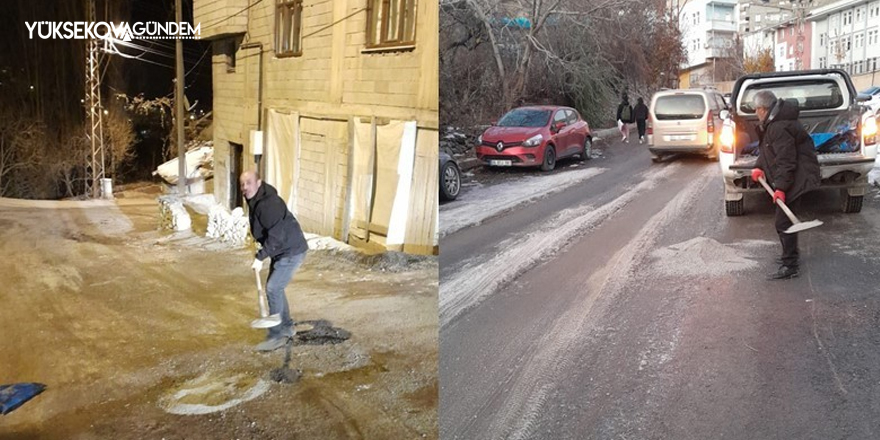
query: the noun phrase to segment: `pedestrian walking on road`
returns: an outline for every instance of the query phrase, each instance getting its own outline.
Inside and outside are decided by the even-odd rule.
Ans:
[[[751,172],[752,179],[756,181],[761,177],[765,178],[775,190],[771,201],[776,205],[775,225],[782,247],[781,267],[767,279],[787,279],[795,277],[799,274],[798,234],[785,234],[785,230],[792,226],[792,223],[775,201],[781,199],[793,211],[797,211],[803,194],[818,188],[820,183],[820,171],[813,141],[809,134],[798,121],[799,111],[798,106],[782,99],[777,99],[773,92],[767,90],[758,92],[754,98],[754,106],[759,119],[758,135],[760,152],[756,166]]]
[[[305,258],[308,249],[308,245],[298,221],[288,209],[275,188],[259,179],[255,172],[247,171],[240,176],[240,187],[246,199],[249,211],[249,221],[252,235],[261,246],[255,257],[251,268],[259,272],[262,268],[264,258],[270,258],[271,262],[266,287],[270,315],[281,313],[281,323],[274,327],[269,328],[266,340],[255,347],[259,351],[272,351],[282,347],[295,335],[294,323],[291,317],[285,289]]]
[[[619,105],[617,111],[617,116],[618,126],[622,136],[622,141],[629,143],[628,137],[630,126],[629,126],[633,121],[633,109],[628,100],[628,97],[625,93],[622,97],[622,101]]]
[[[633,108],[634,117],[637,127],[639,138],[639,144],[642,144],[645,140],[646,129],[646,125],[649,113],[648,107],[644,103],[642,96],[637,99],[637,105]]]

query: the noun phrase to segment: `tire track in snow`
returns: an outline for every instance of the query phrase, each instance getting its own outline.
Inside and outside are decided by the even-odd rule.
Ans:
[[[540,231],[532,233],[523,238],[507,240],[497,247],[505,250],[484,261],[480,261],[480,257],[475,257],[464,262],[457,273],[440,283],[439,306],[441,327],[445,326],[463,312],[477,305],[500,288],[540,262],[546,260],[560,252],[577,236],[596,227],[617,213],[644,192],[652,190],[662,181],[670,177],[680,169],[681,165],[676,163],[660,169],[654,168],[645,173],[643,181],[614,200],[598,208],[589,205],[562,211],[550,224],[562,225],[550,231]]]
[[[593,320],[587,319],[597,300],[602,299],[605,305],[623,291],[637,268],[647,259],[661,234],[668,227],[700,196],[700,192],[715,179],[707,166],[660,211],[649,219],[634,238],[611,258],[604,269],[590,277],[587,286],[596,294],[591,294],[581,307],[573,309],[557,320],[541,339],[532,345],[540,349],[532,356],[533,362],[525,365],[522,373],[510,387],[504,402],[491,402],[503,410],[496,414],[485,438],[517,440],[535,438],[540,416],[551,390],[565,386],[564,375],[574,367],[575,356],[570,355],[582,347],[584,335],[588,335]]]
[[[465,228],[478,225],[490,218],[521,205],[534,202],[540,199],[567,189],[605,172],[607,168],[590,168],[582,171],[574,171],[544,176],[532,176],[512,182],[497,184],[478,191],[474,191],[464,195],[456,201],[442,206],[440,210],[440,238]]]

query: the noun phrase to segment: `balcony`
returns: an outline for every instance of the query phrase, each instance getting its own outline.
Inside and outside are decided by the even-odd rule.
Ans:
[[[712,20],[707,22],[708,31],[725,32],[736,32],[736,26],[735,22],[731,21],[719,20]]]
[[[200,35],[203,40],[217,39],[236,34],[244,34],[247,30],[249,0],[194,0],[193,8],[194,14],[194,26],[200,25]]]

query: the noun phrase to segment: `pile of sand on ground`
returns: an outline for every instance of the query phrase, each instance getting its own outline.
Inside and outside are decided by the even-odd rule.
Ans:
[[[759,264],[749,257],[749,253],[736,249],[730,245],[726,245],[708,237],[697,237],[687,241],[656,250],[651,255],[655,259],[651,268],[664,275],[671,276],[718,276],[756,268]]]

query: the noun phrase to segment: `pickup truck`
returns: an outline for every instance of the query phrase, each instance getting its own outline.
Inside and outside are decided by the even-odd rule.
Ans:
[[[799,108],[799,120],[813,139],[821,171],[821,189],[835,189],[840,190],[844,213],[859,213],[868,187],[867,175],[874,165],[877,152],[877,122],[871,111],[861,104],[865,97],[859,97],[847,72],[837,69],[816,70],[750,74],[740,77],[735,83],[730,99],[731,109],[721,112],[722,124],[720,139],[719,160],[725,187],[725,206],[727,216],[738,216],[744,213],[744,195],[751,192],[764,193],[764,189],[750,178],[750,170],[754,167],[759,154],[757,130],[758,118],[753,107],[753,96],[760,90],[770,90],[779,98],[797,104]]]

